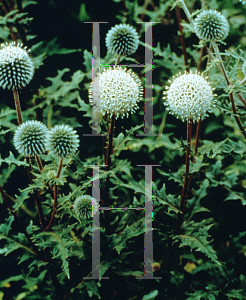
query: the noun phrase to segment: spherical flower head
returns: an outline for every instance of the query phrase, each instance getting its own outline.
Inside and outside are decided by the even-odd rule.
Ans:
[[[129,113],[134,113],[138,107],[137,103],[142,99],[143,89],[140,81],[137,75],[130,71],[131,70],[127,71],[126,68],[118,67],[108,68],[101,73],[98,73],[97,77],[93,81],[89,90],[89,99],[92,106],[96,108],[96,110],[101,112],[102,115],[108,114],[110,116],[115,115],[117,120],[119,116],[122,118],[125,116],[129,117]]]
[[[15,132],[13,140],[15,148],[16,148],[19,153],[26,157],[30,156],[35,156],[41,154],[45,152],[45,142],[48,132],[48,128],[42,123],[40,121],[32,120],[33,121],[28,121],[23,123],[19,126]]]
[[[136,52],[137,49],[139,44],[139,37],[137,31],[131,25],[127,24],[119,24],[109,30],[106,36],[105,42],[108,49],[112,54],[125,56],[130,55]]]
[[[226,18],[219,12],[215,10],[209,9],[211,10],[206,10],[201,12],[197,17],[194,22],[194,30],[199,39],[206,41],[204,42],[212,41],[216,41],[223,40],[228,36],[229,32],[229,24]]]
[[[170,87],[166,87],[167,91],[164,92],[164,100],[166,100],[165,104],[172,115],[174,114],[183,121],[187,120],[188,122],[201,120],[208,116],[207,112],[212,112],[211,110],[214,105],[215,101],[213,99],[213,91],[210,85],[204,77],[198,74],[194,74],[190,73],[186,73],[175,78],[171,84]]]
[[[34,73],[34,66],[33,62],[29,56],[26,47],[22,48],[22,44],[13,44],[15,43],[7,44],[8,43],[0,45],[4,48],[0,50],[0,86],[4,89],[8,88],[12,90],[16,89],[20,89],[26,86],[30,82],[33,77]]]
[[[79,136],[78,136],[76,131],[71,127],[67,125],[55,125],[49,132],[47,138],[46,145],[46,149],[53,157],[66,158],[70,157],[76,153],[78,149],[79,145]]]
[[[83,219],[88,219],[92,217],[94,212],[95,213],[98,212],[98,207],[99,209],[98,203],[95,198],[89,195],[84,195],[77,197],[74,203],[73,208],[74,211],[77,217],[82,220]]]

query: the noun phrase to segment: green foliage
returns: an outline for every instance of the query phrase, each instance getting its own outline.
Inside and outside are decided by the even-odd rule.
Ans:
[[[0,206],[0,263],[3,270],[0,275],[0,299],[74,299],[134,299],[138,300],[187,299],[246,299],[246,228],[245,224],[246,186],[246,144],[243,132],[246,128],[245,99],[246,91],[242,66],[246,59],[246,42],[244,34],[246,26],[245,8],[237,1],[218,0],[200,1],[184,1],[193,19],[203,9],[202,5],[219,11],[228,19],[230,26],[229,36],[218,46],[225,69],[222,73],[221,61],[211,47],[195,37],[192,25],[185,16],[181,1],[144,1],[116,0],[98,1],[97,5],[101,15],[100,20],[109,22],[100,24],[100,62],[97,58],[97,49],[91,47],[92,25],[83,22],[99,20],[92,3],[73,2],[70,6],[66,1],[49,1],[45,4],[40,1],[1,1],[0,38],[4,44],[15,40],[28,46],[35,68],[34,80],[19,92],[23,121],[39,119],[50,129],[56,125],[68,124],[77,131],[80,141],[79,151],[69,159],[56,160],[47,151],[39,157],[26,158],[18,154],[13,143],[13,135],[18,125],[13,95],[8,91],[2,91],[0,107]],[[109,117],[96,115],[89,102],[88,92],[95,70],[102,72],[104,68],[115,64],[139,64],[139,68],[133,68],[143,83],[152,88],[153,108],[153,134],[145,135],[145,114],[147,107],[143,101],[139,103],[139,109],[127,119],[117,119],[113,127]],[[187,125],[168,113],[163,104],[163,93],[171,78],[179,73],[183,74],[185,70],[194,72],[200,70],[215,89],[216,106],[197,132],[197,123],[192,125],[191,143],[186,141]],[[140,44],[134,56],[117,58],[106,52],[105,39],[106,31],[120,22],[132,25],[139,34]],[[73,210],[75,199],[83,195],[92,195],[93,187],[97,187],[96,180],[100,180],[100,228],[95,228],[92,218],[79,220]],[[145,239],[147,234],[153,234],[153,276],[162,279],[141,280],[135,278],[145,276],[146,266],[144,259]],[[152,188],[152,230],[147,232],[145,221],[146,188],[149,184]],[[93,241],[95,232],[100,232],[100,263],[93,270]],[[91,136],[94,116],[98,118],[103,136]],[[153,63],[141,68],[145,63],[145,47],[153,52]],[[153,45],[146,45],[145,26],[152,30]],[[151,178],[146,177],[145,168],[149,165],[153,165]],[[153,83],[145,82],[146,72],[152,72]],[[100,269],[98,280],[89,278]],[[189,160],[189,171],[187,176],[187,152]],[[111,211],[102,208],[111,206]]]

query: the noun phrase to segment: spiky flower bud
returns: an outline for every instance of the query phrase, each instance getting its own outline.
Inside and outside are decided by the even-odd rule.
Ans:
[[[246,77],[246,61],[245,61],[242,66],[242,71],[245,77]]]
[[[171,114],[174,114],[183,121],[187,120],[188,122],[201,120],[208,116],[207,112],[211,112],[212,107],[214,107],[213,91],[210,85],[206,79],[202,76],[198,74],[186,73],[182,75],[179,73],[178,77],[174,78],[173,82],[169,81],[171,83],[170,87],[166,87],[167,91],[163,91],[165,103],[163,104],[166,105]]]
[[[47,138],[46,145],[46,149],[53,157],[66,158],[67,158],[73,155],[77,152],[79,145],[79,136],[78,136],[76,131],[71,127],[63,124],[64,125],[57,125],[52,128],[49,132]]]
[[[5,88],[12,89],[20,89],[26,86],[30,82],[33,77],[34,73],[34,66],[33,62],[29,56],[26,47],[22,48],[23,44],[17,44],[13,43],[7,44],[2,44],[3,49],[0,50],[0,85],[4,90]]]
[[[138,107],[137,103],[142,99],[143,89],[140,81],[137,75],[130,71],[126,71],[126,68],[118,67],[108,68],[101,73],[98,73],[97,77],[93,81],[89,90],[89,100],[93,107],[95,107],[97,111],[100,111],[102,115],[108,114],[110,116],[115,115],[117,119],[120,115],[122,119],[125,116],[129,117],[129,113],[134,113]]]
[[[126,56],[135,53],[138,47],[139,43],[139,37],[136,30],[131,25],[127,24],[119,24],[109,30],[106,36],[105,42],[108,49],[112,54],[118,55],[122,55]]]
[[[48,130],[46,126],[42,123],[39,121],[33,120],[31,121],[27,121],[23,123],[19,126],[15,132],[13,140],[15,148],[16,148],[18,152],[24,156],[35,156],[41,154],[45,152],[45,142],[48,132]]]
[[[194,22],[194,30],[199,39],[206,41],[216,41],[223,40],[228,36],[229,32],[229,24],[226,18],[219,12],[215,10],[209,9],[211,10],[206,10],[201,12],[197,17]]]
[[[51,180],[55,178],[57,174],[57,172],[53,170],[49,170],[47,173],[47,176],[48,180]]]
[[[98,212],[98,207],[99,209],[98,203],[95,198],[89,195],[83,195],[78,197],[77,197],[74,203],[73,208],[74,211],[77,217],[82,220],[83,219],[88,219],[92,217],[94,213]],[[93,210],[94,207],[94,211]]]

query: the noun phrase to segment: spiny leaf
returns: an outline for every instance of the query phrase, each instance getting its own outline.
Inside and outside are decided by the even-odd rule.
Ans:
[[[45,247],[52,247],[53,251],[53,258],[61,258],[62,263],[62,267],[68,279],[70,279],[69,266],[68,258],[69,254],[69,249],[71,245],[74,242],[71,240],[67,240],[66,238],[62,238],[61,234],[57,234],[53,232],[43,232],[34,236],[33,238],[40,246]]]
[[[6,256],[10,253],[20,248],[24,249],[35,255],[37,254],[32,250],[26,246],[15,240],[12,240],[14,239],[8,237],[1,234],[0,235],[0,240],[2,239],[6,239],[9,243],[7,249],[6,247],[6,251],[4,251],[5,256]],[[19,234],[20,236],[20,233]]]
[[[0,156],[0,167],[3,162],[4,162],[8,164],[9,165],[14,164],[18,166],[29,166],[29,164],[23,161],[18,160],[21,156],[21,155],[16,159],[11,151],[8,153],[10,153],[8,158],[4,159],[1,158],[1,153]]]
[[[206,225],[204,223],[204,221],[203,221],[199,223],[190,222],[188,225],[184,226],[185,232],[184,234],[174,236],[175,241],[180,241],[180,247],[187,246],[196,251],[198,251],[204,254],[218,265],[221,265],[217,257],[215,249],[214,251],[211,245],[211,241],[208,241],[209,236],[208,231],[213,225],[214,224]]]

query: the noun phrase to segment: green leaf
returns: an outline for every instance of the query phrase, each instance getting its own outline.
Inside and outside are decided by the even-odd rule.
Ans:
[[[158,290],[153,290],[155,291],[151,291],[148,295],[146,295],[141,299],[144,300],[150,300],[155,299],[158,294]]]
[[[23,275],[15,275],[17,276],[13,276],[7,279],[0,281],[0,288],[10,288],[11,286],[10,282],[15,281],[13,282],[17,281],[24,280]]]
[[[83,22],[91,20],[90,19],[90,17],[87,13],[86,8],[84,3],[82,3],[80,7],[80,9],[79,14],[77,18],[80,22],[84,23]]]
[[[211,241],[209,241],[210,235],[209,236],[208,231],[213,225],[214,224],[206,225],[205,226],[205,221],[203,221],[199,223],[194,223],[193,221],[184,226],[185,233],[181,235],[177,235],[173,237],[175,241],[180,241],[180,243],[179,247],[182,247],[187,246],[196,251],[200,252],[204,254],[214,262],[219,265],[221,265],[219,261],[218,260],[216,252],[212,247],[211,245]]]
[[[20,154],[19,157],[16,159],[11,151],[8,153],[10,153],[8,158],[4,159],[1,158],[1,153],[0,156],[0,167],[3,162],[8,164],[9,165],[14,164],[18,166],[29,166],[29,164],[23,161],[18,160],[21,156]]]
[[[114,244],[112,248],[116,250],[119,255],[123,249],[127,248],[127,240],[133,237],[138,236],[144,233],[145,231],[145,230],[140,222],[140,221],[130,225],[132,226],[127,225],[121,234],[117,237],[115,236],[113,244]]]
[[[127,130],[125,135],[122,133],[121,132],[118,136],[114,138],[113,143],[113,154],[110,156],[114,157],[119,155],[121,151],[126,150],[128,150],[127,143],[128,142],[133,140],[132,136],[134,132],[138,131],[143,125],[138,125],[128,130]]]
[[[235,290],[237,289],[233,289],[231,290],[227,293],[226,294],[227,297],[228,295],[229,299],[244,300],[246,297],[246,295],[245,290],[241,289]]]
[[[4,255],[6,256],[12,252],[16,250],[21,248],[24,249],[29,252],[35,255],[37,254],[32,250],[26,246],[22,244],[16,240],[12,240],[14,239],[8,237],[1,234],[0,235],[0,240],[5,239],[9,242],[7,247],[6,249],[5,247],[6,251],[4,251]],[[21,234],[19,232],[18,236],[19,238]]]
[[[4,235],[8,236],[9,233],[11,229],[13,221],[14,221],[14,216],[13,215],[9,216],[9,217],[5,219],[5,224],[4,222],[0,224],[0,233]]]
[[[203,157],[201,154],[200,156],[196,156],[196,160],[195,163],[191,162],[190,165],[190,173],[194,173],[199,172],[202,167],[208,165],[208,163],[204,163],[203,161]]]
[[[246,194],[243,192],[238,192],[230,191],[229,195],[225,198],[227,199],[224,199],[224,201],[233,200],[240,200],[242,205],[246,205]]]
[[[62,234],[60,234],[52,232],[41,232],[43,233],[36,234],[33,238],[40,247],[41,245],[44,249],[46,247],[50,247],[52,248],[53,256],[52,258],[60,258],[62,262],[62,267],[68,279],[70,279],[69,264],[68,259],[69,253],[69,249],[73,242],[72,240],[67,240],[67,238],[62,237]],[[72,227],[70,225],[67,231],[71,231]]]

